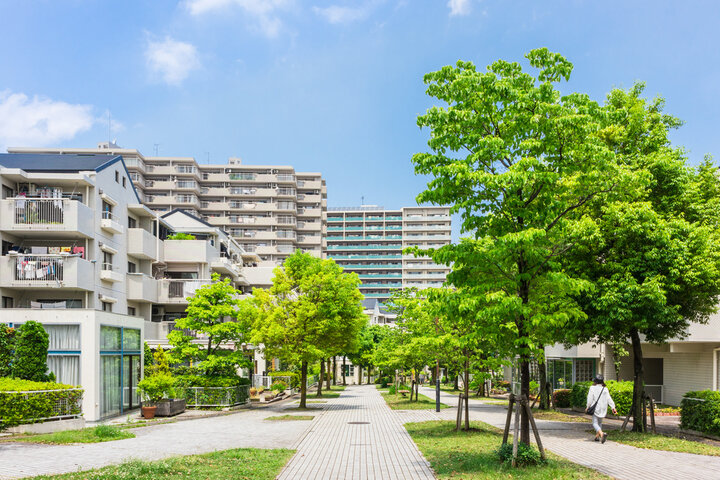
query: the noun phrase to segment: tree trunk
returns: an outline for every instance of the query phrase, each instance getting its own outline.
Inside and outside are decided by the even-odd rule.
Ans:
[[[358,384],[361,385],[363,384],[363,370],[362,365],[358,365],[358,369],[359,377]]]
[[[547,386],[547,365],[545,359],[543,358],[542,362],[538,364],[539,370],[539,393],[540,399],[539,408],[542,410],[549,410],[549,392]]]
[[[632,431],[644,432],[643,411],[643,403],[642,398],[644,387],[644,380],[643,357],[641,343],[639,333],[637,329],[633,328],[630,333],[633,350],[634,377],[633,398],[633,410],[632,414],[633,420],[633,424]]]
[[[327,361],[326,372],[326,390],[329,391],[331,390],[331,360],[329,357]]]
[[[322,397],[323,380],[324,374],[324,359],[320,359],[320,369],[318,382],[317,391],[317,397]]]
[[[304,409],[307,405],[307,362],[302,360],[301,365],[301,378],[300,393],[301,395],[299,408]]]
[[[469,401],[469,359],[466,355],[464,371],[464,386],[465,408],[465,430],[468,431],[470,430],[469,415],[469,405],[468,407]]]
[[[525,397],[525,400],[529,399],[530,389],[530,362],[528,356],[522,356],[521,359],[520,369],[521,381],[521,387],[520,391],[521,395]],[[530,445],[529,418],[525,409],[521,409],[520,441],[522,443]]]
[[[454,374],[453,384],[453,388],[455,391],[459,390],[459,375],[456,373],[458,372],[453,372]]]
[[[346,386],[347,385],[346,380],[346,358],[347,357],[343,356],[342,373],[342,381],[343,386]]]
[[[337,367],[337,357],[335,356],[333,356],[333,370],[332,381],[332,385],[336,385]]]

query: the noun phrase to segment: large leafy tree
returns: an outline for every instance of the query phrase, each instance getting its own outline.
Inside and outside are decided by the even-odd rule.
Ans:
[[[252,316],[248,313],[248,302],[240,299],[240,292],[231,285],[229,279],[221,279],[218,274],[213,274],[212,282],[197,289],[192,297],[188,297],[188,306],[186,310],[186,316],[176,321],[177,330],[170,332],[167,339],[173,347],[172,356],[174,360],[198,362],[205,373],[212,375],[230,375],[235,373],[239,367],[245,367],[250,363],[243,350],[243,344],[248,343]],[[195,335],[185,334],[189,330],[206,340],[198,342]]]
[[[12,377],[40,382],[47,381],[51,378],[48,374],[47,359],[49,343],[49,335],[44,328],[39,322],[29,321],[19,326],[14,345],[14,354],[12,364]]]
[[[616,151],[618,160],[632,169],[643,182],[642,187],[615,201],[601,204],[587,217],[578,230],[577,247],[566,265],[594,284],[594,288],[579,297],[588,319],[575,325],[577,337],[566,339],[574,342],[591,340],[621,345],[627,342],[632,345],[634,384],[633,430],[643,429],[641,397],[644,389],[642,342],[660,343],[685,336],[692,322],[704,323],[715,310],[720,292],[720,254],[718,233],[720,193],[717,169],[707,159],[696,171],[688,167],[682,151],[671,147],[667,132],[681,123],[662,112],[663,100],[647,101],[641,97],[644,85],[640,84],[627,91],[615,90],[608,95],[605,135],[606,143]]]
[[[360,368],[360,383],[362,383],[362,370],[365,369],[370,376],[373,365],[375,351],[377,347],[382,341],[390,327],[387,326],[366,324],[361,330],[358,336],[357,350],[348,356],[352,363]]]
[[[448,281],[472,295],[483,296],[494,321],[483,325],[487,332],[511,334],[509,357],[519,357],[521,394],[530,395],[530,359],[542,355],[542,346],[557,339],[555,334],[568,319],[583,315],[571,296],[585,286],[585,282],[565,272],[559,261],[572,246],[568,233],[592,201],[614,190],[624,178],[614,159],[614,153],[597,137],[599,106],[583,94],[561,95],[554,85],[570,77],[573,65],[562,56],[543,48],[532,51],[525,56],[537,73],[526,73],[520,64],[499,60],[480,73],[472,63],[462,61],[425,75],[428,95],[445,104],[431,108],[417,119],[418,126],[430,129],[429,151],[412,156],[416,174],[431,176],[426,190],[418,195],[417,202],[450,205],[452,213],[459,213],[462,220],[461,231],[469,235],[458,244],[427,251],[437,263],[455,264]],[[520,442],[529,443],[529,420],[523,411]]]
[[[331,259],[319,259],[308,254],[297,251],[285,260],[283,266],[275,269],[272,288],[266,289],[254,289],[253,294],[255,307],[252,343],[263,344],[266,355],[271,355],[301,366],[301,391],[300,408],[306,408],[306,388],[308,365],[328,356],[337,351],[354,351],[358,334],[366,321],[361,304],[362,296],[358,288],[360,282],[356,273],[346,273]]]

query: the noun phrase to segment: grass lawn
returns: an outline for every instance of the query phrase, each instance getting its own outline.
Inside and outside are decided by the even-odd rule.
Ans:
[[[549,453],[546,465],[513,469],[510,465],[500,463],[496,451],[502,442],[502,436],[497,429],[481,422],[471,422],[471,431],[454,432],[455,423],[444,421],[426,422],[405,424],[406,428],[417,445],[436,473],[439,480],[452,479],[475,480],[516,479],[549,480],[567,480],[571,479],[596,480],[611,478],[592,470],[581,466]]]
[[[434,399],[432,399],[420,393],[417,401],[410,401],[409,394],[406,398],[398,394],[382,393],[382,396],[390,408],[396,410],[434,409],[436,404]],[[441,408],[450,408],[447,404],[440,403]]]
[[[645,434],[637,432],[608,430],[608,440],[640,448],[696,454],[703,455],[720,456],[720,447],[679,437],[674,437],[648,433]]]
[[[31,477],[35,480],[120,480],[128,479],[141,480],[166,480],[180,478],[187,480],[213,480],[240,479],[267,480],[274,479],[293,454],[293,450],[279,449],[272,450],[262,449],[241,448],[210,453],[210,454],[175,457],[153,462],[133,461],[121,464],[88,471],[57,475]]]
[[[75,430],[71,430],[46,434],[29,435],[17,437],[12,437],[12,441],[31,443],[56,444],[89,443],[94,443],[105,442],[130,438],[135,438],[134,434],[123,429],[111,426],[103,425],[97,427]]]
[[[315,417],[312,415],[282,415],[278,416],[273,416],[267,417],[263,420],[276,421],[288,421],[307,420],[311,420]]]
[[[546,411],[533,409],[533,417],[537,420],[546,420],[566,422],[577,423],[589,423],[589,420],[585,418],[579,416],[566,414],[562,412],[554,410],[548,410]]]
[[[314,387],[308,390],[307,398],[321,399],[326,398],[330,399],[331,398],[339,398],[340,394],[346,387],[341,385],[332,385],[330,391],[327,391],[323,385],[322,396],[317,396],[317,389],[318,388]]]

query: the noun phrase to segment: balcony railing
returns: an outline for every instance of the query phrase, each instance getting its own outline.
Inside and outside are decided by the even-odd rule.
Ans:
[[[22,225],[35,225],[58,224],[63,224],[64,220],[64,206],[63,199],[36,199],[14,198],[14,216],[15,224]]]
[[[64,262],[70,256],[66,255],[24,255],[15,257],[13,263],[15,275],[13,279],[34,282],[63,281],[64,277]]]

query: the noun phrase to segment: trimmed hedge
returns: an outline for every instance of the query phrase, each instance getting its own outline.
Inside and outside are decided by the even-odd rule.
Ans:
[[[59,416],[82,415],[81,401],[83,390],[74,386],[49,382],[38,382],[26,380],[9,378],[0,378],[0,430],[21,424],[41,422],[43,418]],[[62,405],[61,410],[56,410],[57,405]],[[9,393],[11,392],[28,392],[26,393]],[[61,390],[59,391],[46,391],[48,390]]]
[[[720,436],[720,392],[708,390],[702,391],[690,391],[685,394],[680,406],[681,418],[681,428],[699,431],[708,434]]]
[[[619,415],[627,415],[632,404],[633,390],[633,382],[629,381],[619,382],[610,380],[606,382],[607,388],[616,406]],[[573,385],[570,395],[570,400],[573,407],[585,409],[587,404],[587,395],[592,382],[578,382]]]
[[[267,376],[274,377],[290,377],[290,388],[300,388],[300,375],[297,373],[289,371],[275,371],[273,372],[269,372]]]
[[[553,397],[552,401],[555,408],[567,408],[571,407],[571,389],[561,389],[553,392]]]

